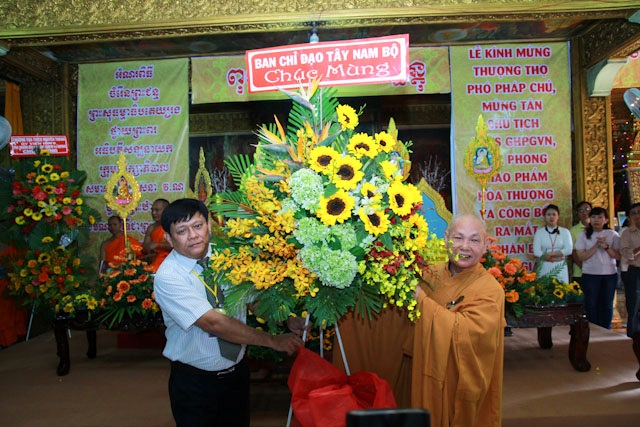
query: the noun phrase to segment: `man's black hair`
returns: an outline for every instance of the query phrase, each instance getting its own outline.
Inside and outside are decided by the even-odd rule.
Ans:
[[[209,213],[207,208],[203,202],[197,199],[183,198],[184,199],[179,199],[171,203],[163,210],[160,223],[165,232],[170,233],[172,223],[173,224],[188,221],[198,212],[203,215],[207,222],[209,221]]]

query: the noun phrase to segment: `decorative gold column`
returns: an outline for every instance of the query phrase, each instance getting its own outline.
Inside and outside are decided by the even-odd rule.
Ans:
[[[585,161],[584,167],[585,187],[585,199],[595,206],[599,206],[609,210],[613,209],[613,174],[610,105],[609,97],[589,97],[584,100],[582,112],[583,122],[583,157]]]
[[[637,131],[632,150],[629,154],[627,165],[627,173],[629,193],[631,204],[640,201],[640,119],[634,118],[634,130]]]

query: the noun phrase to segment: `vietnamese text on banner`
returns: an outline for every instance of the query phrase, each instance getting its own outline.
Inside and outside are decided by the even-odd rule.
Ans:
[[[478,117],[482,115],[487,126],[487,134],[498,142],[502,159],[501,167],[488,184],[485,196],[486,206],[485,217],[490,234],[496,237],[503,252],[523,260],[528,268],[533,269],[532,241],[537,228],[544,226],[542,210],[549,203],[559,205],[561,226],[571,226],[571,109],[568,43],[559,43],[451,46],[452,102],[453,119],[452,128],[452,163],[454,167],[454,212],[481,212],[482,194],[480,185],[466,172],[464,162],[467,148],[475,136]]]

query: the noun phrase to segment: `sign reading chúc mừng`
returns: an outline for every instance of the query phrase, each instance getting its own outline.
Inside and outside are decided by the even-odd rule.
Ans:
[[[50,156],[65,156],[69,155],[69,145],[67,135],[13,135],[10,139],[10,157],[31,157],[36,156],[36,149],[48,151]]]
[[[249,92],[275,91],[281,89],[294,89],[315,79],[319,80],[321,86],[332,86],[389,83],[402,83],[407,82],[409,34],[342,41],[302,44],[246,51],[245,58],[248,72]]]

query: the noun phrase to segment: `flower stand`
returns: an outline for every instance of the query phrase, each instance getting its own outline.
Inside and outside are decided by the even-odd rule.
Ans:
[[[591,365],[586,356],[590,334],[589,325],[582,303],[546,306],[528,306],[524,314],[518,318],[507,318],[508,327],[521,328],[538,328],[538,341],[540,348],[549,349],[553,346],[551,333],[553,326],[569,325],[571,335],[568,354],[570,362],[574,369],[581,372],[590,371]]]
[[[56,313],[54,320],[53,327],[59,361],[56,372],[58,376],[64,376],[68,374],[70,370],[69,332],[70,329],[86,331],[88,345],[88,349],[86,354],[89,359],[94,359],[97,354],[97,331],[99,324],[94,320],[86,316],[81,316],[69,317],[62,313]]]
[[[161,315],[145,318],[128,319],[109,327],[97,321],[99,312],[89,316],[85,313],[78,313],[71,318],[63,313],[56,313],[54,320],[54,333],[59,361],[57,371],[57,376],[66,376],[70,371],[69,330],[78,330],[86,332],[88,344],[87,357],[93,360],[97,355],[97,330],[101,328],[118,331],[131,336],[138,335],[145,338],[136,342],[130,340],[118,342],[118,348],[158,348],[160,339],[165,337],[160,333],[164,328]]]

